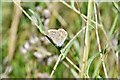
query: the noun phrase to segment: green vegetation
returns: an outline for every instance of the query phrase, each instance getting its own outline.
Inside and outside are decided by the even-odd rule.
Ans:
[[[0,56],[2,59],[0,69],[0,73],[2,78],[44,78],[48,77],[61,78],[119,78],[119,69],[118,67],[119,63],[120,44],[120,4],[116,2],[105,2],[100,3],[90,2],[74,2],[74,0],[70,0],[70,2],[65,2],[64,0],[60,0],[60,2],[16,2],[13,0],[15,2],[2,2],[2,16],[0,20],[2,20],[2,28],[0,28],[0,39],[1,43],[0,48],[1,52]],[[48,30],[55,29],[57,30],[61,28],[63,29],[68,33],[67,38],[62,46],[58,46],[54,43],[52,39],[49,38],[48,34]],[[56,36],[51,35],[58,39],[62,39],[57,37],[64,37],[64,31],[61,36],[59,31]]]

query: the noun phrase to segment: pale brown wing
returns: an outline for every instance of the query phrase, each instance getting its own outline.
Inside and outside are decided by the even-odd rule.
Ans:
[[[51,38],[54,43],[58,46],[62,46],[62,45],[66,39],[67,35],[67,32],[63,29],[54,30],[56,29],[51,29],[49,30],[48,31],[48,37]]]

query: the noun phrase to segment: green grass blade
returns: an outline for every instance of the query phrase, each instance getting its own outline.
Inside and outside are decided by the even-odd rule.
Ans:
[[[88,64],[86,71],[87,76],[90,76],[88,75],[89,73],[89,69],[91,65],[91,64],[93,61],[100,53],[99,52],[97,53],[89,59],[87,64]]]
[[[113,23],[112,28],[111,28],[109,37],[110,39],[115,29],[117,23],[118,17],[120,15],[116,15],[116,16]]]
[[[60,50],[63,56],[62,56],[61,60],[63,60],[66,56],[68,52],[70,49],[70,48],[75,40],[80,34],[84,29],[85,31],[85,27],[84,27],[72,38],[64,48]]]
[[[99,71],[98,71],[102,61],[101,60],[100,58],[99,60],[93,73],[92,78],[95,78],[98,74]]]
[[[38,22],[38,26],[37,27],[40,31],[42,34],[46,35],[44,27],[41,21],[39,16],[33,11],[30,9],[28,10],[37,18]]]
[[[113,2],[113,5],[120,14],[120,12],[119,5],[115,2]]]

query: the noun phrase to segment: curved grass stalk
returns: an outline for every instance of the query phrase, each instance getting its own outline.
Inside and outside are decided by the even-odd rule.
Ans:
[[[87,64],[88,64],[86,71],[87,76],[89,76],[88,72],[89,74],[89,69],[91,65],[91,64],[93,61],[100,53],[99,52],[94,55],[89,59]]]

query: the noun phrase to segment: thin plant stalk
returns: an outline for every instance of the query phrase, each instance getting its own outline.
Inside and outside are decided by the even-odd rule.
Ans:
[[[110,35],[108,36],[105,30],[104,29],[104,28],[101,17],[100,10],[98,10],[99,12],[98,13],[98,17],[100,21],[101,27],[103,31],[103,33],[104,33],[107,40],[106,41],[105,48],[109,47],[108,46],[108,44],[111,48],[111,49],[115,55],[115,51],[111,43],[110,41],[109,43],[110,37]],[[96,2],[97,5],[95,6],[98,6],[98,4]],[[98,9],[99,9],[99,8],[98,7]],[[110,30],[110,32],[111,32],[111,31]],[[106,46],[106,44],[107,44],[107,45]],[[116,59],[116,58],[115,57],[115,59]]]
[[[73,65],[80,73],[81,71],[71,60],[67,57],[66,56],[66,60],[72,65]]]
[[[98,47],[100,54],[101,59],[104,71],[106,78],[108,78],[107,72],[104,61],[103,56],[101,52],[102,52],[100,42],[98,31],[98,29],[97,22],[98,24],[97,17],[97,13],[95,4],[94,2],[94,6],[95,16],[96,24],[96,28],[95,32],[96,30],[96,35]]]
[[[62,54],[60,54],[54,67],[50,75],[50,77],[52,77],[59,63],[62,56]],[[80,72],[82,71],[71,61],[71,60],[67,57],[66,56],[66,60],[76,69]],[[84,75],[85,75],[85,74],[84,73]]]
[[[70,48],[75,40],[80,34],[80,33],[86,29],[86,27],[83,27],[82,29],[78,31],[74,37],[69,41],[65,47],[61,50],[60,51],[63,55],[61,59],[62,60],[65,58]]]
[[[66,1],[60,0],[61,4],[62,3],[74,11],[82,17],[82,18],[87,19],[88,19],[95,24],[96,24],[96,22],[90,19],[86,16],[83,14],[79,12],[81,11],[79,11],[75,8],[74,8],[65,2]],[[99,23],[98,26],[101,26]]]
[[[89,53],[89,47],[90,43],[89,34],[89,26],[91,17],[92,9],[92,2],[90,0],[88,3],[88,7],[87,18],[88,16],[89,20],[87,20],[86,32],[85,37],[85,43],[84,48],[83,59],[82,62],[83,60],[82,65],[81,72],[82,70],[81,74],[81,77],[83,77],[84,72],[85,74],[85,70],[87,67],[87,61]]]
[[[69,68],[71,72],[75,78],[80,78],[80,77],[76,71],[72,68],[64,61],[62,63],[68,68]]]
[[[59,63],[62,56],[62,54],[60,54],[54,67],[50,75],[50,77],[52,77],[57,67],[57,66]]]
[[[14,6],[14,13],[16,14],[13,15],[13,19],[10,30],[10,33],[8,47],[8,61],[11,62],[11,60],[12,60],[14,55],[15,47],[17,36],[18,27],[21,14],[22,13],[20,9],[15,5]],[[20,5],[20,2],[18,2],[18,5]]]
[[[76,71],[72,68],[71,67],[71,71],[76,78],[80,78],[81,77],[77,74],[78,73],[74,74],[73,70]],[[70,67],[65,61],[61,62],[68,68],[70,68]],[[74,64],[69,58],[67,58],[71,61],[71,65],[73,63]],[[85,73],[84,76],[87,76]],[[77,66],[76,67],[79,69]],[[80,71],[82,70],[77,70]],[[89,77],[89,76],[88,75],[88,77]]]
[[[13,0],[13,1],[21,10],[33,23],[34,21],[35,27],[36,25],[39,30],[39,26],[38,25],[27,13],[19,4],[17,4],[16,0]]]
[[[81,11],[79,11],[75,8],[73,8],[68,4],[64,1],[62,0],[60,0],[60,2],[67,6],[67,7],[71,9],[81,16],[83,19],[84,21],[86,19],[91,21],[92,23],[96,24],[96,22],[95,21],[90,19],[86,16],[83,14],[79,12]],[[107,40],[108,40],[108,37],[106,31],[104,29],[102,24],[97,23],[98,26],[100,27],[104,34]],[[89,25],[90,25],[90,24],[89,23]]]

